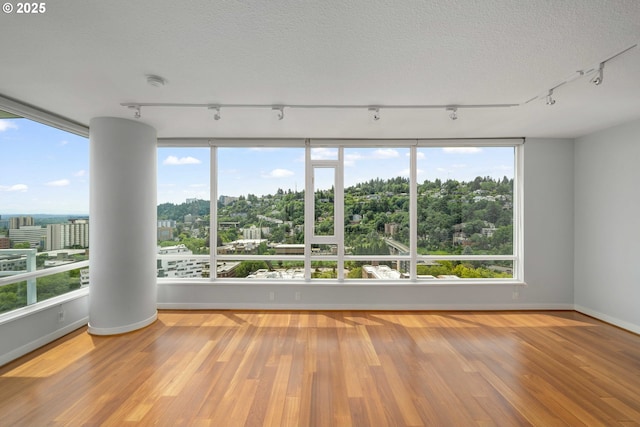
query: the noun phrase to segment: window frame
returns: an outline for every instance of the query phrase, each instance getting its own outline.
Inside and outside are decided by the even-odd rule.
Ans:
[[[217,266],[218,261],[266,260],[275,261],[304,261],[304,280],[287,280],[285,284],[378,285],[454,285],[487,284],[524,285],[524,281],[523,172],[524,138],[462,139],[296,139],[228,138],[214,139],[192,138],[158,139],[158,147],[211,147],[210,187],[211,191],[210,242],[217,242],[217,215],[218,183],[217,147],[305,147],[305,255],[229,255],[217,254],[217,250],[210,250],[210,266]],[[417,249],[418,213],[417,150],[422,147],[514,147],[513,230],[513,251],[511,255],[419,255]],[[344,254],[344,199],[344,148],[373,148],[377,147],[401,147],[409,149],[410,180],[409,205],[410,250],[408,255],[371,255],[365,256]],[[422,261],[492,261],[512,261],[513,278],[419,280],[417,276],[417,262]],[[313,221],[307,221],[313,217],[314,202],[313,173],[314,167],[335,168],[335,201],[334,236],[313,236]],[[393,279],[377,280],[344,278],[344,261],[408,261],[410,266],[409,279]],[[337,261],[338,278],[334,279],[311,279],[311,263],[316,261]],[[206,282],[223,284],[258,283],[256,278],[244,281],[240,278],[219,278],[212,267],[210,278],[202,278]],[[338,149],[337,160],[324,160],[312,159],[311,150],[318,147]],[[339,247],[336,255],[311,255],[311,246],[316,244],[334,244]],[[272,280],[266,280],[270,284],[277,284]]]

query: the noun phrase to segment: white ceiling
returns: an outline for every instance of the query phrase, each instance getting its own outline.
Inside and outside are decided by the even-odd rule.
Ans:
[[[38,15],[0,14],[0,93],[86,125],[93,116],[133,117],[123,103],[401,105],[523,104],[574,74],[640,42],[640,0],[459,0],[437,1],[409,0],[294,0],[192,1],[69,0],[46,2],[46,13]],[[640,117],[640,45],[606,64],[604,84],[595,87],[586,76],[555,90],[556,104],[548,107],[542,99],[507,109],[459,109],[459,120],[451,121],[444,110],[381,110],[381,120],[375,122],[367,109],[341,109],[285,110],[285,119],[279,122],[269,109],[221,109],[222,119],[215,122],[207,108],[143,108],[141,121],[156,127],[160,137],[306,137],[381,138],[528,137],[576,137]],[[160,89],[146,84],[145,74],[158,74],[169,81]]]

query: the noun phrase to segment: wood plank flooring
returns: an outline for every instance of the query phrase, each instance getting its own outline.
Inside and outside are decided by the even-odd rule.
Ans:
[[[89,336],[84,327],[0,369],[0,426],[126,426],[130,425],[203,426],[567,426],[640,426],[640,337],[575,312],[378,312],[340,311],[318,312],[296,311],[161,311],[157,322],[142,330],[114,337]]]

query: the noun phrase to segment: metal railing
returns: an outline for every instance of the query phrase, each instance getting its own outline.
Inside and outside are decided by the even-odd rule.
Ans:
[[[0,272],[0,279],[0,292],[2,292],[2,288],[14,284],[18,284],[22,282],[26,282],[26,298],[25,305],[28,306],[38,302],[37,279],[46,277],[75,270],[84,269],[89,267],[89,260],[70,262],[64,265],[37,270],[36,267],[36,249],[9,249],[7,250],[0,250],[0,255],[20,257],[6,260],[11,261],[25,265],[26,270],[5,270]]]

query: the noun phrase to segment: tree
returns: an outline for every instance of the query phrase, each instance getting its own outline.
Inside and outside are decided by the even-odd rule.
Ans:
[[[252,273],[260,269],[268,269],[267,263],[263,261],[242,261],[238,266],[235,271],[235,277],[246,277]]]

